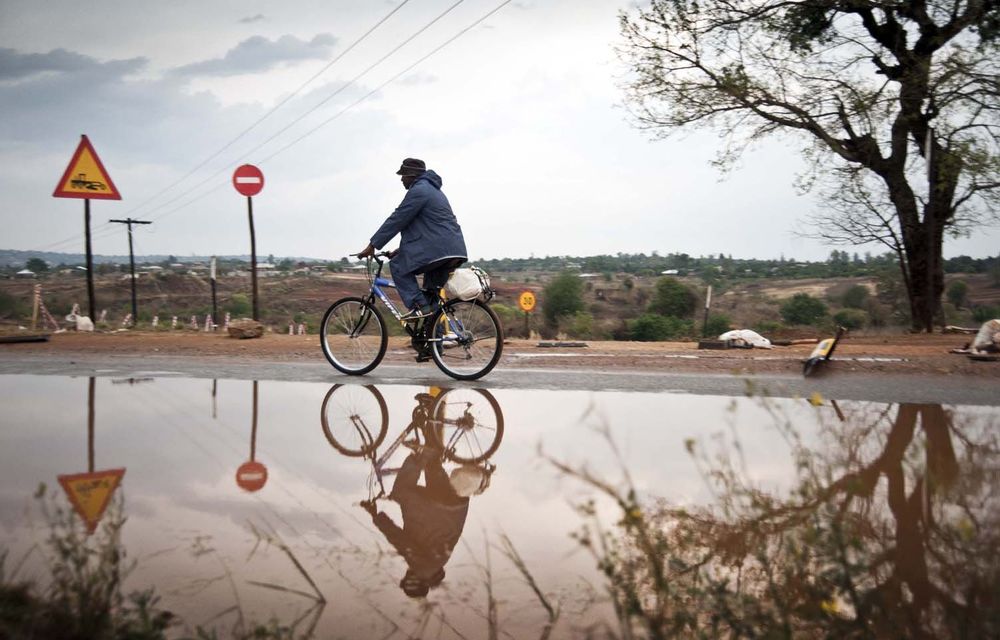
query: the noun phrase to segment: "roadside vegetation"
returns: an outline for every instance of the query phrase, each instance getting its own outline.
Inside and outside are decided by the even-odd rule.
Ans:
[[[791,260],[739,260],[723,255],[696,258],[682,254],[622,254],[579,258],[559,257],[473,261],[488,271],[498,295],[492,303],[509,337],[527,337],[645,341],[696,340],[734,329],[752,329],[771,339],[823,336],[842,325],[854,332],[902,332],[910,330],[909,302],[897,268],[891,257],[832,252],[827,261],[810,263]],[[327,306],[338,297],[361,294],[368,285],[355,264],[345,260],[323,263],[307,263],[269,257],[274,267],[259,279],[261,320],[273,333],[316,332]],[[201,331],[211,310],[211,285],[205,264],[178,264],[172,256],[137,278],[138,329],[162,331]],[[939,307],[938,325],[975,326],[1000,315],[1000,258],[976,259],[958,256],[945,262],[947,288]],[[60,323],[74,303],[86,304],[84,273],[66,265],[48,266],[31,279],[14,277],[12,267],[0,282],[0,326],[10,329],[31,324],[33,285],[42,285],[44,303]],[[130,308],[128,265],[101,264],[95,269],[98,309],[109,311],[97,329],[117,331]],[[220,262],[217,284],[218,323],[251,315],[250,279],[245,262]],[[538,302],[527,323],[517,298],[524,289],[534,292]],[[397,323],[387,322],[390,333],[403,334]],[[709,286],[712,290],[710,310],[704,312]]]
[[[588,469],[548,456],[549,462],[565,476],[576,479],[591,490],[591,497],[577,504],[583,523],[574,537],[602,571],[618,620],[617,638],[985,638],[1000,635],[996,587],[1000,571],[1000,544],[993,498],[998,490],[996,425],[987,420],[957,420],[940,405],[833,405],[819,398],[812,399],[821,426],[818,437],[804,435],[772,400],[756,400],[771,415],[794,463],[794,481],[784,490],[773,489],[774,477],[752,478],[736,429],[685,444],[712,495],[705,504],[673,504],[633,484],[622,457],[620,478],[599,477]],[[617,452],[609,426],[597,426],[598,434]]]

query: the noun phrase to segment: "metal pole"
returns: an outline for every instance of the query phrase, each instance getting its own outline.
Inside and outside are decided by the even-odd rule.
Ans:
[[[84,199],[85,205],[85,237],[86,255],[87,285],[89,312],[90,319],[96,324],[97,319],[96,312],[96,307],[94,291],[93,274],[92,244],[90,226],[90,199]]]
[[[711,302],[712,286],[709,284],[707,291],[704,313],[703,330],[703,337],[707,337],[707,322],[708,322],[710,306]]]
[[[253,383],[253,400],[252,423],[251,445],[250,458],[251,462],[255,460],[255,453],[256,437],[258,421],[258,381],[254,380]]]
[[[109,220],[109,222],[126,224],[128,231],[129,250],[130,262],[131,288],[132,318],[132,325],[137,326],[138,321],[137,306],[136,283],[135,277],[133,244],[132,227],[133,224],[151,224],[151,221],[142,221],[129,218],[123,220],[115,219]]]
[[[252,298],[252,311],[254,320],[259,322],[258,290],[255,233],[253,220],[252,197],[247,196],[248,208],[248,213],[251,243]]]
[[[210,275],[212,298],[212,330],[214,331],[217,325],[218,319],[217,305],[216,274],[216,258],[213,256],[211,260]]]
[[[95,436],[94,432],[95,412],[95,377],[89,377],[88,400],[88,471],[93,473],[95,465],[95,448],[94,444]]]
[[[133,327],[137,326],[138,317],[137,310],[136,284],[135,279],[133,242],[131,221],[128,225],[128,238],[129,244],[130,266],[131,292],[132,320]]]

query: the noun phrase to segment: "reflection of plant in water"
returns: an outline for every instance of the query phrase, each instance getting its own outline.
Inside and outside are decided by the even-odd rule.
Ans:
[[[796,472],[793,490],[782,496],[755,486],[741,469],[739,442],[710,456],[689,441],[688,446],[716,495],[712,505],[687,509],[639,499],[626,473],[624,490],[585,470],[548,458],[556,467],[614,500],[622,516],[612,530],[602,527],[593,501],[580,507],[587,520],[578,540],[593,553],[607,581],[624,637],[986,637],[1000,634],[1000,526],[995,496],[1000,495],[997,424],[957,424],[940,405],[907,405],[860,412],[851,421],[822,426],[823,447],[810,448],[772,403],[764,402],[790,447]]]
[[[171,613],[157,610],[158,598],[151,590],[131,593],[126,599],[122,592],[122,582],[135,563],[126,563],[120,535],[125,520],[120,497],[111,503],[98,530],[91,537],[73,511],[54,499],[47,499],[45,485],[41,485],[36,495],[49,531],[46,543],[46,556],[51,577],[47,588],[43,593],[31,582],[16,582],[17,574],[7,576],[0,565],[0,638],[59,638],[72,639],[135,638],[161,638],[172,617]]]
[[[49,576],[44,589],[33,581],[17,579],[23,560],[8,574],[8,552],[0,549],[0,638],[15,640],[51,639],[74,640],[161,640],[178,625],[172,613],[159,609],[159,597],[152,588],[123,595],[123,582],[136,565],[135,561],[128,562],[121,537],[125,522],[123,501],[120,492],[113,498],[94,534],[88,535],[85,526],[72,509],[56,496],[48,495],[44,483],[35,494],[47,533],[44,546],[34,548],[45,555]],[[220,637],[267,640],[311,637],[315,623],[304,634],[296,633],[298,621],[288,626],[275,619],[266,624],[245,623],[241,611],[238,624]],[[212,640],[219,637],[217,629],[196,627],[192,636],[201,640]],[[199,538],[195,544],[201,554],[213,552],[205,544],[206,538]]]

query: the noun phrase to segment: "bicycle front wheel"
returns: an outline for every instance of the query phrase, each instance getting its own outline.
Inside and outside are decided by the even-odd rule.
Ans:
[[[434,425],[438,427],[437,436],[441,439],[445,457],[452,461],[462,463],[476,463],[484,461],[496,452],[502,439],[504,428],[504,418],[499,405],[493,395],[484,389],[448,389],[438,396],[432,411]]]
[[[475,380],[489,373],[495,366],[502,355],[503,335],[501,324],[494,311],[478,300],[468,301],[454,300],[446,303],[432,319],[432,330],[428,341],[435,364],[445,373],[458,380]]]
[[[349,297],[336,301],[326,312],[322,320],[320,330],[321,345],[325,357],[337,370],[349,375],[362,375],[368,373],[380,363],[387,350],[387,334],[384,320],[378,310],[361,298]]]
[[[360,457],[371,453],[379,446],[386,436],[388,425],[388,415],[386,401],[375,386],[347,385],[336,384],[328,391],[321,406],[321,423],[325,437],[334,448],[345,455],[353,457]]]

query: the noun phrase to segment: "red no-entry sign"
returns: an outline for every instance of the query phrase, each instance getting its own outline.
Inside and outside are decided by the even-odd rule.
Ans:
[[[235,188],[240,194],[248,197],[256,195],[263,189],[264,183],[264,176],[260,169],[253,165],[245,164],[235,169],[232,180]]]

